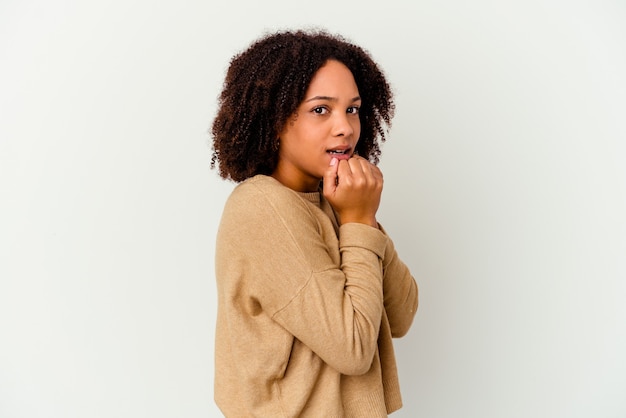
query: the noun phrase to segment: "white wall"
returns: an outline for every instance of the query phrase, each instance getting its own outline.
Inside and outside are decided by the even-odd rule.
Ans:
[[[41,1],[2,0],[0,8],[0,417],[195,417],[220,416],[212,401],[213,343],[216,298],[213,271],[214,236],[224,200],[232,187],[208,169],[210,154],[208,132],[228,59],[265,30],[314,24],[342,33],[370,50],[385,69],[397,93],[397,116],[382,158],[386,184],[380,218],[421,285],[421,308],[409,336],[396,342],[405,406],[396,416],[432,418],[571,417],[626,417],[626,126],[626,5],[617,1],[451,1],[354,2],[234,1]]]

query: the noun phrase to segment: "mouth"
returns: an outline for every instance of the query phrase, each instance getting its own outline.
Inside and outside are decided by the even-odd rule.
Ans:
[[[329,153],[331,155],[348,155],[350,152],[350,150],[348,149],[341,150],[335,149],[331,149],[325,152]]]
[[[352,153],[352,149],[348,147],[349,148],[339,148],[331,149],[326,151],[330,156],[331,158],[335,158],[338,160],[346,160],[350,159]]]

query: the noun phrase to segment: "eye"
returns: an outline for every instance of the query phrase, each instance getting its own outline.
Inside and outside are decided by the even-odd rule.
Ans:
[[[328,109],[326,107],[322,106],[319,106],[312,109],[312,112],[316,114],[323,115],[328,113]]]
[[[360,109],[358,106],[352,106],[347,109],[347,113],[352,114],[358,114]]]

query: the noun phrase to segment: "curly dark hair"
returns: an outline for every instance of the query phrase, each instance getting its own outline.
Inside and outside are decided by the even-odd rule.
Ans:
[[[393,95],[383,73],[367,52],[338,35],[333,35],[323,31],[286,31],[267,35],[254,42],[249,48],[233,57],[230,63],[219,100],[219,109],[212,126],[213,146],[211,169],[219,162],[219,176],[239,182],[258,174],[272,175],[278,162],[278,135],[304,98],[307,89],[315,73],[329,60],[339,61],[351,70],[362,99],[360,110],[361,134],[355,150],[358,154],[376,164],[381,153],[379,142],[385,142],[383,123],[389,128],[394,111]]]

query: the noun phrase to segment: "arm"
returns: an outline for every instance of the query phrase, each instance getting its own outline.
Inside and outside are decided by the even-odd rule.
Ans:
[[[330,221],[325,225],[313,214],[310,206],[288,189],[277,185],[269,194],[250,183],[246,188],[233,193],[225,209],[218,236],[220,252],[219,275],[226,281],[246,281],[232,292],[238,305],[250,305],[250,315],[266,315],[311,349],[325,362],[343,374],[360,374],[369,370],[376,347],[383,306],[382,275],[381,261],[388,240],[381,231],[365,225],[349,224],[342,226],[338,243]]]
[[[315,352],[328,364],[343,374],[350,375],[358,375],[366,372],[370,369],[373,356],[376,349],[383,306],[382,278],[380,258],[384,249],[385,238],[377,236],[378,231],[364,225],[348,224],[340,228],[340,244],[341,264],[339,269],[335,267],[313,272],[300,292],[282,309],[274,315],[274,319]]]
[[[385,308],[389,321],[393,337],[402,337],[407,333],[413,321],[418,305],[418,288],[416,283],[407,266],[402,262],[398,256],[391,239],[388,239],[383,262],[383,281],[384,303]],[[381,226],[381,231],[385,232]]]
[[[339,223],[354,222],[370,225],[379,229],[386,235],[384,231],[376,221],[376,214],[380,201],[383,184],[383,178],[380,170],[366,160],[360,157],[353,157],[347,161],[343,161],[328,170],[324,182],[324,195],[336,212]],[[384,305],[390,324],[393,337],[399,337],[405,335],[413,320],[418,305],[418,291],[417,286],[407,267],[398,257],[392,242],[388,238],[383,259],[384,289]]]

